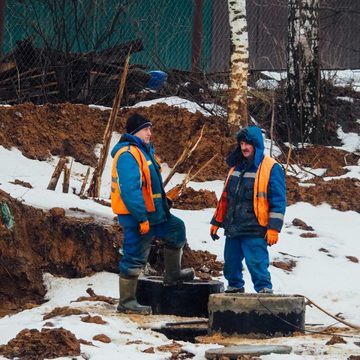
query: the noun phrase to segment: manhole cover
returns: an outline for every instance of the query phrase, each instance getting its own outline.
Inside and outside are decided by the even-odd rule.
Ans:
[[[186,341],[195,343],[195,338],[198,336],[204,336],[208,335],[208,320],[200,320],[198,321],[194,321],[174,323],[168,323],[163,326],[159,328],[152,328],[153,331],[159,332],[163,334],[170,339],[177,340]]]

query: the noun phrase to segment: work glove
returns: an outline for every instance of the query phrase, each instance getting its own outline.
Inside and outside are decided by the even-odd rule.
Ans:
[[[277,230],[273,229],[267,229],[267,231],[265,237],[266,240],[268,245],[271,246],[277,243],[278,239],[278,236],[279,232]]]
[[[139,224],[139,231],[141,235],[144,235],[148,233],[150,229],[150,226],[149,221],[144,221]]]
[[[217,234],[217,232],[219,228],[218,226],[212,225],[210,229],[210,235],[213,240],[214,241],[218,240],[220,238]]]

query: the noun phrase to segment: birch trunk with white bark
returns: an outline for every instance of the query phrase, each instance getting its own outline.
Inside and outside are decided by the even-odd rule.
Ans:
[[[289,122],[292,135],[294,141],[318,143],[322,130],[320,111],[320,71],[319,48],[319,0],[288,0],[288,54],[287,77],[287,105]]]
[[[248,50],[248,38],[246,14],[246,0],[228,0],[229,19],[231,35],[231,41],[232,45],[230,71],[228,98],[228,124],[235,125],[242,127],[248,124],[247,90],[248,66],[249,57]]]

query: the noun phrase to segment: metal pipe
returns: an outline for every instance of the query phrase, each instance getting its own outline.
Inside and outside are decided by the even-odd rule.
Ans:
[[[6,4],[6,0],[0,0],[0,61],[2,60],[3,56],[3,40],[4,26],[5,10]]]
[[[193,26],[192,39],[192,53],[191,68],[191,72],[197,72],[200,70],[201,50],[202,38],[203,22],[203,18],[202,14],[203,10],[203,0],[194,0]]]

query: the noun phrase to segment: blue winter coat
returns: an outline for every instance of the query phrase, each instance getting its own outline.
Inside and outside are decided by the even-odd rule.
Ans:
[[[170,215],[162,180],[160,169],[154,158],[154,150],[152,145],[146,145],[138,137],[125,133],[120,139],[111,152],[113,159],[119,149],[125,146],[133,145],[138,147],[144,155],[149,165],[152,189],[153,194],[161,194],[160,198],[154,198],[155,212],[147,212],[141,190],[141,181],[140,170],[137,162],[131,153],[125,152],[119,156],[116,166],[117,170],[120,190],[122,199],[130,213],[126,215],[118,215],[119,223],[124,226],[138,226],[139,223],[147,220],[152,224],[158,224],[167,221]]]
[[[273,217],[270,216],[267,228],[260,225],[255,215],[253,199],[255,174],[259,167],[264,157],[264,144],[261,129],[256,127],[247,127],[246,133],[248,141],[251,141],[255,149],[255,155],[253,160],[250,164],[243,156],[239,146],[227,157],[227,164],[231,167],[236,166],[234,173],[230,177],[227,185],[228,203],[228,208],[222,226],[224,227],[226,236],[263,237],[268,227],[280,231],[283,224],[283,217],[286,207],[286,191],[284,174],[282,168],[279,164],[275,164],[271,171],[268,189],[269,212],[277,215]]]

